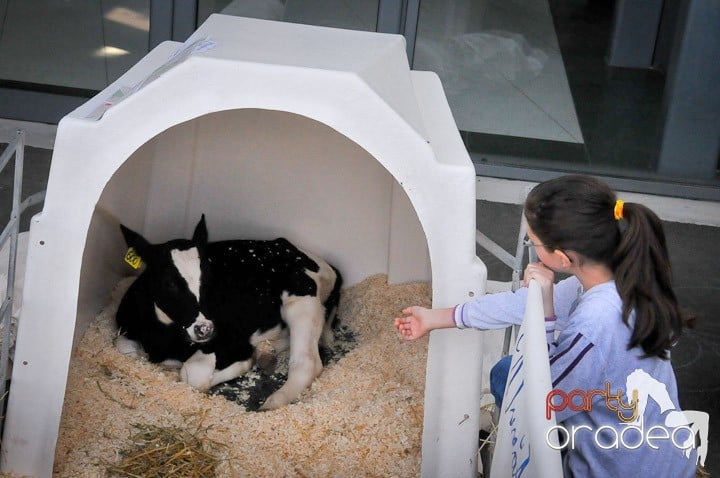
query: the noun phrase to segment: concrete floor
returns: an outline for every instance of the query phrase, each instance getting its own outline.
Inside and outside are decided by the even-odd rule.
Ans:
[[[720,373],[716,360],[720,359],[720,321],[717,316],[720,305],[720,259],[717,254],[720,237],[720,228],[666,222],[665,227],[672,263],[676,292],[682,306],[697,313],[701,319],[695,329],[688,332],[673,352],[672,359],[678,377],[681,405],[684,410],[698,410],[708,412],[710,416],[709,454],[706,463],[708,470],[720,470],[720,388]],[[514,251],[521,212],[520,206],[477,201],[477,224],[479,229],[507,250]],[[46,149],[27,147],[25,151],[24,197],[45,189],[49,172],[52,152]],[[12,167],[0,175],[0,219],[4,223],[9,215],[12,193]],[[487,264],[491,280],[510,280],[510,271],[494,257],[482,250],[478,250],[478,256]],[[21,229],[28,229],[30,216],[41,209],[37,207],[27,212],[21,223]],[[6,146],[0,145],[0,153]]]

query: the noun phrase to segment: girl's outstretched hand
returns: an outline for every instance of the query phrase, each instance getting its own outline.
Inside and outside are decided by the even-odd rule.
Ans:
[[[406,315],[403,317],[398,317],[394,319],[395,327],[404,339],[409,340],[413,340],[421,337],[430,331],[424,324],[423,316],[429,311],[427,309],[417,306],[413,306],[405,309],[401,312]]]
[[[395,318],[394,321],[395,327],[404,339],[409,340],[414,340],[426,335],[429,331],[440,328],[450,328],[455,326],[453,318],[453,309],[430,309],[418,306],[412,306],[401,311],[406,316]]]

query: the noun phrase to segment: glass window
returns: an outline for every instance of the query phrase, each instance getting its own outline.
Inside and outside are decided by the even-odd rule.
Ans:
[[[377,18],[379,0],[238,0],[198,0],[198,24],[202,23],[210,14],[216,13],[289,22],[366,31],[375,31]]]
[[[679,12],[680,4],[699,5],[705,2],[545,0],[421,0],[413,68],[438,72],[459,128],[479,172],[532,180],[530,171],[575,171],[633,179],[678,182],[713,188],[720,186],[718,171],[718,148],[720,104],[704,76],[718,77],[712,58],[720,52],[717,26],[718,6],[704,6],[706,11]],[[677,42],[683,40],[691,52],[685,65]],[[693,15],[695,22],[679,23]],[[697,121],[698,114],[709,121]]]
[[[0,85],[71,93],[76,90],[89,92],[86,96],[104,88],[118,77],[148,52],[149,0],[75,0],[71,1],[49,0],[5,0],[0,2]]]

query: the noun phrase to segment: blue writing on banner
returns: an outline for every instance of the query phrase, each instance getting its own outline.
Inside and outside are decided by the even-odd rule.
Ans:
[[[524,337],[524,333],[517,338],[513,361],[506,386],[504,403],[506,403],[504,413],[505,411],[506,424],[510,430],[512,453],[512,478],[520,478],[530,463],[531,459],[531,453],[529,443],[526,443],[526,433],[518,434],[518,428],[524,429],[524,427],[519,427],[517,409],[516,401],[520,395],[524,387],[524,380],[519,372],[523,369],[524,358],[520,351],[520,345]],[[510,400],[506,399],[511,396]]]

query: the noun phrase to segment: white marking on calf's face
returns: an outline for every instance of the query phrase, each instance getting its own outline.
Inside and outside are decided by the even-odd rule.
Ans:
[[[166,325],[171,325],[173,322],[172,318],[171,318],[163,311],[159,308],[157,304],[154,304],[154,308],[155,310],[156,316],[160,322]]]
[[[200,298],[201,270],[201,263],[198,249],[195,247],[185,250],[175,249],[171,250],[171,258],[175,267],[180,275],[186,282],[189,290],[193,295],[199,304]],[[185,329],[188,335],[193,342],[200,343],[206,342],[212,338],[214,331],[214,324],[200,312],[193,323]],[[173,321],[156,306],[156,311],[161,322],[166,323],[170,323]],[[170,322],[164,320],[169,318]]]
[[[186,282],[190,291],[195,297],[198,302],[200,298],[200,282],[201,276],[200,259],[198,249],[194,247],[186,250],[173,249],[171,252],[171,257],[176,268],[181,276]]]

